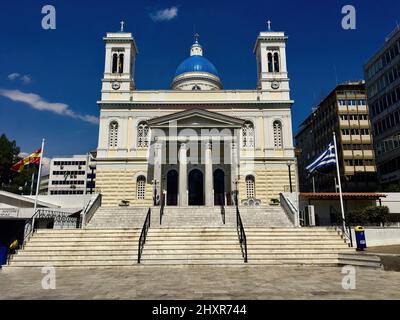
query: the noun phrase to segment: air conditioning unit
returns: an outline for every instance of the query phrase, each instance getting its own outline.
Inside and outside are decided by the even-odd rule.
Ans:
[[[306,211],[307,215],[308,223],[309,226],[314,226],[316,225],[315,220],[315,207],[312,205],[310,205],[306,207]]]

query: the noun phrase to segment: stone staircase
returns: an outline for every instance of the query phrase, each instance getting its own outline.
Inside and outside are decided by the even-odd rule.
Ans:
[[[87,230],[38,230],[22,250],[13,256],[7,268],[36,267],[48,266],[74,268],[137,267],[137,254],[140,229],[89,229]],[[354,249],[349,248],[336,230],[332,228],[280,228],[250,227],[246,230],[248,248],[248,265],[330,265],[334,266],[344,262],[343,257],[346,256],[353,259]],[[244,265],[235,227],[196,227],[162,228],[152,227],[149,231],[141,262],[144,265]],[[349,264],[353,264],[350,258],[345,260]],[[339,254],[342,258],[339,262]]]
[[[130,228],[142,228],[147,212],[149,208],[147,207],[100,207],[94,215],[87,227],[89,229],[107,229]],[[159,213],[159,208],[153,210],[153,213]]]
[[[245,227],[248,247],[248,259],[249,264],[260,265],[338,265],[339,261],[339,253],[350,253],[355,251],[349,247],[336,229],[323,227],[313,228],[281,228]]]
[[[105,230],[38,230],[34,235],[26,244],[23,250],[12,256],[9,265],[3,268],[34,267],[41,267],[46,266],[80,268],[103,267],[134,266],[137,262],[138,239],[140,235],[141,229],[109,229]]]
[[[184,227],[179,228],[162,228],[150,229],[145,247],[143,252],[141,264],[150,265],[221,265],[244,264],[237,236],[236,229],[224,227],[208,227],[210,228],[194,227],[190,228]]]
[[[221,207],[188,207],[184,208],[180,207],[166,207],[164,210],[164,214],[161,227],[175,227],[182,226],[189,227],[193,226],[200,227],[213,227],[224,226],[222,220],[221,211]],[[293,225],[284,212],[280,207],[240,207],[240,212],[244,226],[258,226],[281,227],[293,227]],[[225,226],[230,227],[236,227],[236,209],[233,207],[225,207]],[[159,208],[154,208],[153,212],[157,215],[159,214]]]
[[[128,267],[137,266],[138,241],[148,208],[101,208],[96,213],[85,230],[38,230],[23,249],[13,256],[7,268],[51,266],[72,268],[115,267]],[[226,207],[226,225],[222,223],[221,211],[219,207],[206,208],[202,207],[174,208],[165,208],[162,226],[159,222],[159,208],[152,208],[151,226],[142,256],[142,265],[244,265],[236,229],[236,209],[230,207]],[[280,207],[261,208],[241,208],[241,214],[247,237],[249,265],[339,265],[339,254],[354,254],[354,249],[349,248],[337,230],[332,228],[295,228]]]

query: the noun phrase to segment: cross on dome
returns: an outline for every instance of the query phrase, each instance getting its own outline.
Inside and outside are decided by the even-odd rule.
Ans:
[[[199,43],[198,39],[199,40],[200,35],[197,33],[194,34],[195,43],[198,44]]]
[[[271,31],[271,25],[273,23],[269,20],[267,21],[268,31]]]

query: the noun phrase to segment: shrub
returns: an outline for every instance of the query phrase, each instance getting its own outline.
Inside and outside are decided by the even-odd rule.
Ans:
[[[380,224],[380,223],[385,224],[388,220],[389,212],[389,208],[385,206],[370,206],[372,207],[368,207],[363,210],[366,216],[368,222]]]

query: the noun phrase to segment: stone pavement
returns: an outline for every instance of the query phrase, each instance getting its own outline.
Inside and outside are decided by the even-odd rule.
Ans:
[[[140,300],[155,299],[229,299],[247,299],[251,300],[260,299],[264,300],[269,299],[400,299],[400,273],[368,269],[357,269],[356,290],[343,290],[342,285],[342,268],[336,267],[308,267],[294,266],[290,267],[258,266],[236,266],[232,267],[212,266],[195,266],[161,267],[140,266],[130,268],[111,270],[80,270],[56,269],[56,290],[44,290],[41,285],[44,274],[38,269],[4,270],[0,271],[0,299],[136,299]]]

